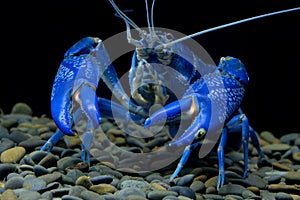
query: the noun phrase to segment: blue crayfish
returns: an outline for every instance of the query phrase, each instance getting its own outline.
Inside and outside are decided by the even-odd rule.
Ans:
[[[117,117],[125,119],[129,118],[148,129],[165,121],[169,129],[170,136],[175,139],[169,143],[169,147],[185,147],[177,168],[170,178],[170,182],[177,176],[187,161],[192,150],[201,146],[199,156],[205,156],[213,145],[209,145],[209,140],[219,141],[218,155],[219,161],[219,171],[218,188],[222,186],[225,180],[224,163],[224,148],[227,142],[227,137],[236,134],[230,139],[236,142],[231,144],[239,148],[243,143],[244,155],[244,179],[247,175],[248,167],[248,141],[250,137],[260,156],[264,158],[255,130],[250,126],[247,118],[240,108],[248,82],[248,75],[245,67],[239,59],[230,56],[221,58],[217,66],[206,65],[196,54],[183,44],[183,41],[208,32],[256,19],[281,13],[299,10],[300,8],[285,10],[249,18],[209,29],[184,37],[175,40],[172,34],[154,28],[153,17],[148,17],[148,31],[141,29],[121,11],[113,1],[109,0],[119,17],[123,19],[126,24],[127,41],[136,48],[133,54],[131,68],[129,72],[129,82],[131,97],[126,94],[121,84],[107,52],[101,39],[92,37],[83,38],[70,48],[65,54],[54,81],[51,98],[51,106],[52,116],[57,126],[58,130],[41,149],[50,151],[55,144],[65,135],[75,136],[74,125],[83,115],[86,120],[81,159],[85,162],[90,163],[90,150],[93,138],[94,129],[99,126],[102,117],[111,118]],[[107,85],[120,104],[97,96],[96,92],[100,78]],[[179,98],[168,86],[170,79],[174,80],[171,84],[179,83],[181,92]],[[132,37],[130,27],[134,28],[138,33],[140,40],[136,40]],[[179,123],[183,120],[189,124],[182,129]],[[149,111],[156,105],[161,106],[149,115]]]

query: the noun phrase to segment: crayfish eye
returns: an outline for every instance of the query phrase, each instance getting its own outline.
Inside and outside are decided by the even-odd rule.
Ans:
[[[224,67],[225,66],[225,62],[226,58],[225,57],[221,57],[220,62],[221,60],[221,66]]]
[[[194,136],[195,139],[199,139],[206,134],[206,130],[204,128],[200,128],[196,134]]]

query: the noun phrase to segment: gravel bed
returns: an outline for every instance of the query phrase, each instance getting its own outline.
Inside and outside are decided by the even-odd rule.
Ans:
[[[172,172],[176,169],[177,161],[164,168],[151,172],[137,173],[135,168],[125,170],[114,170],[116,159],[113,154],[109,156],[101,153],[101,162],[92,156],[90,168],[80,159],[81,153],[81,137],[64,136],[58,143],[51,152],[40,151],[41,146],[54,134],[57,128],[51,118],[44,116],[38,117],[33,115],[32,109],[26,103],[17,103],[12,109],[11,113],[1,113],[0,121],[0,200],[12,200],[16,199],[25,200],[48,200],[52,199],[63,200],[177,200],[200,200],[204,199],[223,200],[263,199],[268,200],[291,200],[300,199],[300,133],[288,133],[278,138],[269,131],[259,132],[259,137],[263,151],[266,155],[266,159],[260,159],[256,150],[249,141],[249,172],[246,179],[242,179],[243,171],[243,149],[236,151],[225,149],[225,185],[217,191],[218,167],[218,157],[215,149],[202,159],[198,159],[197,155],[192,154],[190,159],[179,175],[173,182],[168,182]],[[130,136],[124,133],[110,120],[104,120],[101,124],[102,129],[110,140],[119,147],[131,152],[148,152],[167,142],[167,135],[161,134],[149,141]],[[92,149],[94,153],[98,150]]]

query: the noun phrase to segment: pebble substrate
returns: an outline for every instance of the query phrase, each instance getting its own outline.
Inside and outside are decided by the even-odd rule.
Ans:
[[[249,173],[246,179],[242,180],[243,168],[243,150],[235,151],[226,149],[225,167],[226,175],[225,184],[218,192],[216,188],[218,175],[218,159],[216,151],[212,151],[203,159],[191,158],[178,177],[173,183],[169,183],[169,177],[176,168],[177,162],[165,168],[152,172],[141,174],[121,172],[113,169],[113,164],[109,162],[100,162],[94,158],[88,168],[80,159],[80,146],[81,142],[79,138],[66,136],[54,147],[50,153],[38,150],[57,129],[52,119],[45,116],[37,117],[32,115],[32,110],[27,104],[17,103],[9,114],[2,113],[0,117],[0,160],[0,199],[4,200],[9,199],[33,200],[37,199],[88,200],[173,200],[210,199],[217,200],[221,199],[232,200],[252,199],[279,200],[300,199],[300,133],[289,133],[277,138],[270,131],[264,131],[259,134],[262,149],[266,156],[265,160],[260,159],[257,152],[250,142],[249,147]],[[104,120],[102,127],[112,141],[133,151],[144,151],[140,140],[131,138],[130,141],[126,135],[118,130],[112,121]],[[155,147],[155,145],[147,145],[148,150]]]

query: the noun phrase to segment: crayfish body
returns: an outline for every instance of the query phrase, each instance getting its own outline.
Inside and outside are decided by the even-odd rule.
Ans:
[[[247,117],[240,108],[248,83],[248,75],[245,67],[239,59],[230,56],[222,58],[217,66],[205,64],[198,56],[180,41],[191,37],[184,37],[176,40],[171,34],[154,29],[154,25],[148,22],[149,33],[137,26],[116,6],[113,0],[109,0],[117,13],[126,23],[127,31],[127,39],[129,43],[135,46],[131,66],[128,77],[130,89],[130,98],[125,92],[102,41],[98,38],[87,37],[82,39],[68,50],[58,70],[53,86],[51,98],[51,105],[52,115],[58,130],[40,150],[49,150],[65,135],[77,135],[73,129],[75,124],[83,117],[86,121],[84,137],[82,141],[82,152],[81,159],[90,164],[90,152],[94,130],[98,127],[102,117],[114,119],[116,117],[126,120],[130,119],[147,129],[159,124],[164,121],[169,130],[172,140],[169,144],[170,147],[185,147],[178,165],[170,180],[171,181],[178,175],[188,159],[191,151],[201,146],[199,153],[200,158],[205,156],[218,141],[219,143],[218,153],[219,161],[219,176],[217,188],[221,187],[225,182],[224,161],[224,149],[229,137],[237,134],[241,135],[240,139],[236,142],[236,146],[243,144],[244,154],[244,179],[247,175],[248,167],[248,141],[250,137],[260,156],[264,157],[256,132],[249,124]],[[101,78],[119,102],[115,102],[96,96],[98,83]],[[136,40],[131,37],[130,25],[138,32],[141,39]],[[228,26],[255,19],[266,16],[262,15],[257,17],[251,18],[230,24]],[[221,26],[195,34],[197,35],[225,27]],[[185,126],[181,126],[181,121],[189,122]],[[161,105],[156,109],[151,109],[156,106]],[[214,141],[212,145],[209,141]],[[173,90],[169,88],[177,88]]]

